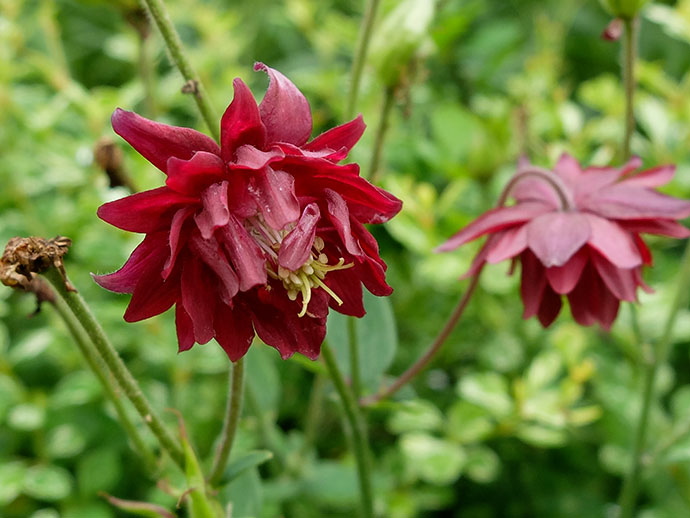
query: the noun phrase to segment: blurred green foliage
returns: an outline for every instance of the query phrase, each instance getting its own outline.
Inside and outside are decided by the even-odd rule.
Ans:
[[[610,19],[596,0],[415,0],[406,14],[394,0],[384,0],[358,106],[370,128],[351,155],[366,171],[385,88],[396,83],[396,99],[384,152],[382,185],[406,202],[402,213],[383,228],[375,229],[395,292],[389,300],[366,297],[369,315],[358,324],[363,385],[368,393],[413,362],[439,329],[465,286],[456,279],[468,266],[476,247],[436,256],[431,249],[491,205],[522,154],[548,167],[566,150],[588,164],[618,162],[624,106],[618,66],[619,47],[598,37]],[[641,348],[635,343],[626,307],[610,334],[576,326],[565,311],[548,331],[522,318],[516,278],[506,276],[506,265],[488,266],[470,308],[431,367],[395,398],[368,411],[375,463],[376,509],[385,517],[553,518],[611,516],[626,463],[639,403]],[[105,292],[92,283],[88,272],[109,272],[120,266],[139,239],[104,224],[94,216],[99,204],[128,194],[123,187],[113,188],[93,157],[97,139],[110,136],[124,153],[124,166],[140,190],[161,185],[161,174],[112,133],[108,118],[117,105],[168,123],[204,128],[190,99],[180,92],[181,80],[134,0],[0,0],[0,242],[16,235],[69,236],[75,243],[67,258],[67,269],[156,407],[180,409],[200,459],[207,463],[222,420],[228,363],[220,348],[208,343],[178,357],[171,313],[133,325],[121,321],[128,297]],[[0,511],[2,518],[112,518],[125,515],[97,495],[102,491],[130,500],[150,501],[174,510],[177,499],[162,489],[185,487],[182,475],[166,464],[156,476],[149,475],[131,450],[98,383],[85,367],[67,332],[49,306],[31,320],[32,298],[3,288],[0,293]],[[356,471],[340,426],[341,415],[320,364],[297,358],[283,363],[274,350],[256,344],[249,353],[247,403],[223,500],[232,502],[232,518],[352,517],[357,501]],[[241,76],[260,96],[267,78],[250,70],[254,61],[263,61],[289,76],[310,99],[317,133],[342,122],[349,72],[363,5],[359,0],[219,1],[169,0],[170,13],[219,113],[232,99],[232,78]],[[648,3],[642,21],[636,132],[631,148],[648,164],[676,162],[679,172],[667,192],[688,198],[690,187],[690,0]],[[640,518],[673,518],[690,513],[690,315],[684,310],[676,325],[674,352],[658,381],[661,400],[655,402]],[[656,266],[646,274],[656,294],[642,294],[640,317],[646,337],[657,338],[673,291],[682,244],[655,238]],[[345,320],[335,313],[329,321],[329,335],[344,369],[348,369]]]

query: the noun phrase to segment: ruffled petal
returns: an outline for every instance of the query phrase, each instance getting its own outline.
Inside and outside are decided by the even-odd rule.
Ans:
[[[215,334],[214,327],[214,316],[217,299],[215,291],[216,284],[209,274],[201,261],[195,258],[190,258],[184,265],[181,278],[181,299],[184,309],[191,319],[193,326],[194,338],[197,343],[204,344],[211,340]]]
[[[587,219],[582,214],[575,212],[554,212],[538,216],[527,225],[527,237],[528,245],[545,267],[562,266],[586,243],[590,236],[590,227]]]
[[[216,309],[215,322],[216,336],[216,340],[226,353],[231,361],[235,362],[245,355],[253,340],[254,336],[254,330],[252,324],[252,320],[248,315],[248,310],[242,306],[235,306],[231,307],[224,304],[219,304]]]
[[[587,243],[599,252],[611,262],[620,268],[632,268],[642,264],[642,259],[640,253],[633,240],[632,235],[621,228],[618,224],[592,214],[583,214],[589,222],[591,230],[591,234]]]
[[[245,83],[237,77],[233,82],[234,92],[233,100],[224,113],[221,120],[221,157],[226,162],[233,161],[236,149],[245,144],[249,144],[262,149],[266,140],[266,129],[263,125],[257,104],[251,92]]]
[[[208,239],[212,236],[216,229],[223,227],[227,224],[230,216],[228,205],[228,182],[222,182],[211,185],[201,193],[201,199],[203,206],[203,210],[194,217],[196,223],[203,238]]]
[[[551,207],[541,202],[526,202],[508,207],[501,207],[489,210],[454,235],[443,244],[436,248],[435,251],[440,252],[452,250],[487,233],[497,232],[523,223],[541,215],[552,211]]]
[[[286,142],[300,146],[307,142],[311,134],[312,128],[311,110],[308,101],[295,85],[281,73],[261,63],[255,63],[254,70],[266,72],[269,76],[269,87],[259,106],[261,118],[266,128],[268,143],[279,142]]]
[[[177,193],[166,187],[161,187],[156,189],[140,192],[121,199],[103,204],[98,209],[97,214],[101,219],[114,226],[127,231],[141,233],[148,233],[153,232],[169,225],[169,219],[165,217],[171,214],[182,206],[192,204],[198,204],[198,199]]]
[[[547,279],[552,289],[559,294],[567,294],[575,287],[580,278],[581,274],[589,259],[589,254],[585,248],[582,248],[570,258],[567,263],[559,267],[557,266],[547,268],[546,273]]]
[[[184,160],[174,157],[170,158],[167,165],[167,174],[166,185],[171,189],[182,194],[196,195],[209,185],[221,181],[225,175],[225,166],[220,157],[214,154],[206,152],[198,152],[189,160]]]
[[[351,149],[360,139],[366,127],[361,114],[358,117],[349,122],[331,129],[323,133],[304,146],[305,150],[313,152],[328,150],[332,152],[326,157],[336,162],[345,158]]]
[[[310,256],[316,233],[316,227],[320,218],[320,212],[316,203],[310,203],[304,210],[295,228],[291,230],[282,242],[278,255],[278,261],[281,266],[291,271],[296,271],[304,264]]]
[[[94,281],[102,287],[110,291],[118,293],[132,293],[142,276],[150,273],[151,268],[165,260],[166,250],[166,232],[158,232],[147,235],[143,241],[137,246],[123,266],[116,272],[104,275],[96,275],[92,274]]]
[[[294,180],[292,176],[282,171],[275,171],[268,166],[251,177],[249,191],[253,197],[267,223],[276,230],[281,230],[289,223],[297,221],[300,216],[300,210],[299,203],[295,195]]]
[[[244,227],[234,216],[230,215],[228,225],[221,230],[222,244],[231,259],[239,278],[239,287],[240,291],[246,291],[255,286],[265,285],[267,281],[267,274],[265,266],[265,259],[262,251]]]
[[[173,126],[155,122],[128,111],[117,108],[110,119],[115,132],[122,137],[143,156],[163,172],[167,172],[167,162],[172,156],[185,161],[191,159],[195,152],[204,151],[218,155],[221,153],[217,144],[209,137],[193,129]]]

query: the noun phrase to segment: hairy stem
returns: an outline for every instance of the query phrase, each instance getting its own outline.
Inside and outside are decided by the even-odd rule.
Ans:
[[[151,475],[156,472],[156,458],[141,436],[139,432],[127,413],[119,394],[119,389],[99,354],[64,300],[60,297],[56,297],[52,304],[56,311],[63,320],[75,343],[84,357],[89,367],[99,380],[107,396],[114,406],[119,422],[127,434],[136,452],[140,455],[144,465]]]
[[[328,344],[324,343],[320,353],[323,358],[330,377],[342,403],[346,419],[349,425],[352,439],[352,446],[357,466],[360,491],[361,514],[362,518],[373,518],[373,497],[371,481],[371,461],[365,424],[356,400],[350,389],[346,384],[336,362],[335,357]]]
[[[373,26],[380,0],[367,0],[363,19],[361,24],[355,57],[352,64],[350,86],[345,115],[348,120],[354,117],[359,90],[362,72],[367,54],[369,44],[373,30]]]
[[[213,484],[217,483],[222,477],[229,457],[236,433],[241,413],[242,407],[244,387],[244,358],[240,358],[231,368],[228,382],[229,386],[229,392],[220,442],[218,446],[209,478],[209,482]]]
[[[402,374],[390,385],[376,394],[360,399],[360,405],[365,406],[372,405],[383,399],[388,398],[410,381],[426,367],[440,349],[448,337],[463,314],[477,286],[481,270],[471,278],[470,283],[455,309],[431,344],[417,361]]]
[[[155,22],[163,38],[172,60],[184,78],[191,86],[190,91],[193,95],[198,108],[210,131],[215,140],[219,140],[219,129],[218,119],[215,114],[200,78],[183,50],[180,38],[166,10],[163,0],[140,0]]]
[[[144,395],[140,387],[110,342],[104,331],[79,293],[68,290],[59,272],[54,267],[43,273],[54,287],[57,293],[65,302],[70,311],[79,322],[95,347],[110,373],[116,380],[126,395],[158,440],[161,446],[181,469],[184,469],[184,457],[181,447],[166,427],[158,414]]]

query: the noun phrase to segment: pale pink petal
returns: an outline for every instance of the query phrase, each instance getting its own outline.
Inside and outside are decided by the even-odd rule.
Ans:
[[[235,152],[238,147],[247,144],[262,148],[266,140],[266,129],[263,125],[257,104],[251,92],[245,83],[237,77],[233,82],[234,92],[233,100],[226,110],[221,120],[221,139],[222,159],[227,162],[233,161]]]
[[[536,201],[544,203],[548,205],[555,210],[561,208],[561,202],[558,195],[550,184],[543,180],[532,177],[525,177],[517,183],[511,192],[512,197],[519,202],[525,202]]]
[[[507,229],[496,234],[496,238],[493,242],[486,256],[486,262],[493,264],[498,263],[506,259],[519,255],[527,246],[527,228],[524,224],[520,226]]]
[[[276,230],[281,230],[289,223],[297,221],[300,216],[300,210],[299,203],[295,195],[294,178],[290,175],[282,171],[275,171],[268,166],[251,177],[249,191],[254,198],[268,224]]]
[[[190,160],[196,151],[204,151],[218,155],[220,151],[217,144],[209,137],[193,129],[172,126],[152,121],[133,113],[117,108],[112,116],[111,121],[114,131],[122,137],[143,156],[163,172],[167,172],[167,163],[169,158],[174,157],[183,160]]]
[[[231,170],[237,170],[241,169],[248,170],[256,170],[261,169],[271,163],[284,158],[285,153],[277,146],[267,151],[262,151],[251,145],[244,145],[236,149],[235,160],[229,164]]]
[[[281,73],[261,63],[256,63],[253,69],[257,71],[261,70],[269,74],[269,87],[259,106],[262,121],[266,128],[268,143],[279,142],[286,142],[300,146],[307,142],[311,134],[312,122],[310,107],[305,97],[291,81]]]
[[[167,175],[166,184],[170,189],[183,194],[196,195],[211,183],[215,183],[223,179],[226,170],[222,159],[218,156],[214,154],[206,152],[198,152],[189,160],[184,160],[174,157],[170,158],[167,164]]]
[[[316,227],[320,218],[320,211],[316,203],[312,203],[306,206],[296,226],[284,239],[281,245],[278,255],[278,259],[279,265],[290,271],[295,271],[305,264],[310,256],[316,233]]]
[[[660,235],[678,238],[685,238],[690,237],[690,230],[677,222],[672,220],[657,219],[653,220],[621,220],[617,223],[625,229],[634,233],[643,233]]]
[[[669,196],[646,188],[630,185],[626,182],[620,182],[606,187],[590,196],[582,203],[581,207],[609,219],[681,219],[690,216],[690,202]]]
[[[576,212],[554,212],[539,216],[527,224],[527,240],[529,248],[535,253],[545,267],[562,266],[585,244],[590,236],[590,226],[587,219],[581,214]]]
[[[435,249],[436,252],[440,252],[452,250],[487,233],[500,231],[507,228],[512,227],[533,219],[545,213],[551,212],[552,208],[546,204],[541,202],[524,202],[513,206],[496,208],[488,211],[462,229],[443,244]]]
[[[555,266],[546,269],[546,275],[552,289],[559,294],[566,294],[573,290],[580,278],[581,274],[589,259],[589,254],[584,246],[576,253],[562,266]]]
[[[621,268],[632,268],[642,264],[642,258],[638,249],[634,241],[631,233],[625,231],[616,223],[592,214],[584,214],[590,225],[591,229],[591,233],[588,244],[599,252],[611,262]]]
[[[574,187],[574,196],[575,202],[579,205],[580,200],[588,196],[592,193],[598,191],[604,187],[613,183],[619,178],[622,173],[621,169],[610,167],[589,167],[583,171]]]
[[[642,171],[637,174],[628,176],[621,180],[621,184],[650,188],[655,188],[666,184],[671,181],[676,169],[676,165],[663,165]]]
[[[563,180],[567,187],[574,189],[578,182],[581,181],[582,170],[579,164],[575,158],[568,154],[563,153],[554,167],[554,172]]]
[[[204,239],[209,239],[213,234],[215,230],[226,225],[230,215],[228,205],[228,182],[224,182],[213,184],[203,191],[201,195],[201,199],[203,204],[203,210],[193,217]]]

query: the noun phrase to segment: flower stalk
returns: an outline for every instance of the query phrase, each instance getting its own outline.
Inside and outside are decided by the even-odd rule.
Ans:
[[[352,446],[357,466],[360,489],[361,518],[374,518],[373,503],[373,497],[371,481],[371,462],[365,423],[355,398],[350,388],[346,384],[336,362],[335,357],[329,346],[324,342],[321,351],[327,370],[342,403],[346,419],[349,425],[352,439]]]
[[[237,362],[233,363],[231,368],[229,378],[229,394],[227,402],[223,427],[221,434],[220,442],[217,449],[212,468],[208,479],[211,484],[216,484],[221,480],[230,455],[237,429],[242,409],[243,396],[244,390],[244,358],[240,358]]]
[[[158,440],[161,446],[181,469],[184,469],[184,456],[180,446],[166,427],[158,414],[144,395],[140,387],[110,342],[104,331],[79,293],[68,289],[64,280],[57,268],[51,268],[43,274],[51,283],[59,296],[63,299],[70,311],[79,322],[90,339],[110,372]]]
[[[183,50],[180,38],[169,16],[163,0],[142,0],[142,4],[149,11],[159,30],[169,52],[171,59],[189,85],[193,85],[193,88],[185,90],[192,94],[199,110],[211,133],[215,140],[219,142],[219,131],[217,123],[218,119],[215,114],[200,78]]]
[[[381,0],[367,0],[363,19],[361,24],[355,57],[352,64],[350,88],[347,101],[347,105],[345,114],[347,119],[351,119],[354,115],[358,96],[362,73],[367,53],[373,30],[373,26],[380,1]]]
[[[636,82],[635,66],[637,55],[639,24],[639,18],[636,16],[632,18],[624,19],[623,54],[623,68],[622,72],[625,92],[625,125],[623,145],[623,161],[629,160],[630,156],[631,142],[635,127],[634,110],[634,97]]]

